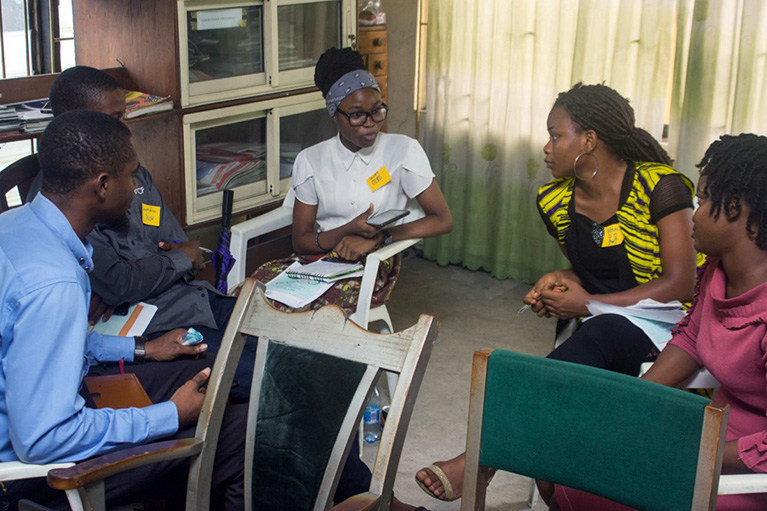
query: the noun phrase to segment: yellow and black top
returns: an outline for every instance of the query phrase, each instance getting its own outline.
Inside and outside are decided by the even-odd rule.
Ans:
[[[539,188],[538,205],[540,213],[550,232],[564,248],[573,267],[590,292],[604,292],[618,291],[644,283],[661,276],[662,269],[657,221],[671,213],[691,206],[694,187],[690,180],[667,165],[643,162],[629,163],[624,179],[619,208],[606,225],[593,223],[592,235],[597,248],[608,248],[626,256],[616,264],[626,268],[624,281],[632,281],[613,289],[606,289],[598,283],[599,279],[585,269],[594,260],[588,261],[575,250],[576,246],[584,247],[583,240],[577,240],[573,226],[579,218],[589,220],[574,211],[573,193],[575,185],[575,177],[556,179]],[[666,196],[676,196],[673,200],[653,200],[653,195],[659,182],[665,177],[673,175],[679,178],[668,181],[676,191]],[[704,260],[703,255],[698,255],[698,267]]]

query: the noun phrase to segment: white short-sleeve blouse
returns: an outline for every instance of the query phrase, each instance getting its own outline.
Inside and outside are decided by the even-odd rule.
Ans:
[[[413,200],[430,185],[434,177],[428,158],[418,141],[404,135],[379,133],[373,146],[354,152],[348,150],[337,136],[305,149],[297,155],[293,169],[293,186],[297,199],[306,205],[317,205],[316,226],[320,231],[326,231],[342,226],[365,211],[372,202],[375,212],[391,209],[411,209],[411,214],[398,223],[411,222],[424,214],[418,207],[414,212]],[[367,179],[378,172],[383,166],[391,177],[391,181],[374,191],[368,184]]]

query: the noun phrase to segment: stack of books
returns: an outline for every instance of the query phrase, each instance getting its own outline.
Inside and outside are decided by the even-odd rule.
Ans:
[[[5,105],[0,105],[0,134],[13,133],[17,133],[20,131],[22,124],[21,119],[13,106]]]
[[[21,131],[24,133],[42,133],[53,118],[53,114],[47,99],[41,99],[23,103],[17,106],[16,110],[22,120],[22,127]]]
[[[131,119],[145,115],[171,110],[173,109],[173,102],[170,100],[170,96],[158,96],[146,93],[135,91],[126,91],[126,108],[125,119]]]
[[[319,260],[304,266],[296,261],[282,273],[266,284],[265,296],[294,308],[299,308],[311,303],[332,287],[335,281],[362,276],[364,269],[362,263],[342,263]]]

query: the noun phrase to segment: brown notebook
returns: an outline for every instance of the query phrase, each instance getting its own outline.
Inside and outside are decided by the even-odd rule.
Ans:
[[[83,384],[87,395],[85,400],[91,402],[97,408],[111,408],[116,409],[134,407],[145,407],[153,404],[135,374],[128,373],[124,374],[84,377]]]

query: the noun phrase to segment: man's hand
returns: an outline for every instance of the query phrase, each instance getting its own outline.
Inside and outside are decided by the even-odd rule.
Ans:
[[[202,386],[205,384],[209,377],[211,372],[211,368],[205,368],[188,381],[171,395],[170,401],[176,405],[178,413],[179,428],[195,422],[199,416],[205,397],[205,390]]]
[[[202,270],[204,267],[203,255],[200,249],[200,245],[198,240],[192,240],[179,243],[164,241],[158,243],[159,248],[165,251],[170,251],[176,249],[182,250],[189,258],[192,262],[193,268],[196,270]]]
[[[146,360],[157,361],[170,361],[182,356],[194,356],[206,351],[208,346],[204,343],[193,346],[184,346],[182,343],[182,337],[187,330],[181,329],[175,329],[153,340],[146,342],[145,347],[146,354],[145,355]]]
[[[357,261],[364,255],[374,250],[378,244],[379,240],[377,238],[369,239],[359,236],[345,236],[334,248],[334,250],[342,259],[350,261]]]
[[[103,321],[107,321],[111,316],[116,308],[108,304],[98,295],[92,292],[88,315],[89,324],[93,326],[103,317]]]

